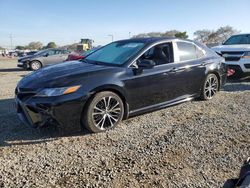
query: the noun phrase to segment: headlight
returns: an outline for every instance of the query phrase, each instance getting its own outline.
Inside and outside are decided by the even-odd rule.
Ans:
[[[81,86],[82,85],[78,85],[76,86],[67,87],[55,88],[46,88],[40,91],[36,96],[42,97],[46,97],[57,96],[68,94],[76,92]]]
[[[245,52],[243,56],[241,57],[244,58],[250,58],[250,50],[249,52]]]

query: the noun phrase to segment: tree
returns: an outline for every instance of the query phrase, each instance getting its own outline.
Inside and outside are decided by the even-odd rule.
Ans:
[[[184,38],[188,38],[188,36],[186,32],[181,32],[177,30],[168,30],[170,31],[162,32],[155,32],[143,33],[133,36],[133,38],[139,38],[154,37],[175,37]]]
[[[77,49],[77,47],[78,43],[75,43],[67,45],[60,47],[63,49],[67,49],[71,51],[76,51]]]
[[[163,37],[175,37],[176,34],[180,32],[181,31],[173,30],[169,30],[171,31],[166,31],[163,35]]]
[[[24,50],[28,48],[24,46],[23,46],[16,46],[16,49],[19,50]]]
[[[175,37],[183,39],[187,39],[188,37],[186,30],[185,32],[179,32],[175,34]]]
[[[224,41],[232,35],[237,33],[240,31],[235,30],[233,27],[229,26],[223,26],[225,27],[221,27],[214,31],[215,30],[202,29],[204,30],[199,30],[195,32],[194,31],[195,40],[206,44],[216,43],[220,43]]]
[[[37,50],[42,49],[43,45],[41,42],[30,42],[27,47],[28,49],[33,50]]]
[[[49,42],[46,47],[47,48],[56,48],[58,46],[54,43],[56,42]]]
[[[239,32],[239,31],[230,26],[223,26],[225,27],[220,27],[216,32],[217,36],[217,40],[221,41],[222,42],[224,41],[234,34],[240,33]]]

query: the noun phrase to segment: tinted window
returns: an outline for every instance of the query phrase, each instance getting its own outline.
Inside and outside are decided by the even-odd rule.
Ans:
[[[55,55],[62,54],[63,51],[59,50],[55,50]]]
[[[62,53],[64,54],[68,54],[71,53],[67,50],[63,50]]]
[[[177,44],[179,51],[180,61],[185,61],[190,60],[197,59],[196,48],[196,46],[190,43],[182,42],[177,42]]]
[[[250,35],[235,35],[237,36],[233,36],[228,39],[224,44],[225,45],[229,45],[244,44],[250,44]]]
[[[43,55],[47,53],[48,52],[47,48],[46,50],[42,50],[35,53],[34,55]]]
[[[55,52],[55,50],[50,50],[45,53],[48,54],[48,56],[55,55],[56,50]]]
[[[164,43],[166,44],[161,44],[153,47],[143,54],[141,58],[138,60],[142,60],[145,59],[154,61],[156,65],[160,65],[170,63],[174,61],[173,58],[173,52],[172,43]]]

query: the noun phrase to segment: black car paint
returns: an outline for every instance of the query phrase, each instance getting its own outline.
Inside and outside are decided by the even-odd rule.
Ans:
[[[213,52],[208,51],[206,56],[198,60],[160,65],[151,69],[137,70],[141,69],[131,66],[135,59],[139,57],[144,50],[160,42],[169,41],[169,39],[135,39],[138,40],[148,40],[146,46],[136,55],[130,59],[122,66],[98,65],[77,61],[54,65],[37,71],[24,78],[18,83],[16,91],[16,97],[19,116],[30,124],[42,125],[48,122],[54,122],[58,124],[66,126],[75,130],[80,130],[81,126],[81,115],[84,109],[86,103],[95,93],[106,90],[113,91],[121,97],[125,105],[125,112],[124,119],[154,110],[189,100],[199,96],[204,81],[207,74],[212,72],[219,76],[221,85],[225,84],[227,71],[225,64],[220,62],[223,59]],[[83,85],[76,93],[54,97],[37,97],[34,95],[44,88],[52,88],[68,86]]]

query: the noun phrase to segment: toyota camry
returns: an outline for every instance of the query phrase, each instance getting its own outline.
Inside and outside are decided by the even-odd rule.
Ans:
[[[18,84],[15,91],[16,96],[17,112],[20,118],[29,124],[36,126],[55,125],[60,129],[64,131],[79,130],[83,127],[87,128],[92,132],[100,132],[108,130],[117,126],[121,120],[148,112],[184,102],[197,98],[208,100],[212,99],[220,89],[222,85],[226,83],[227,69],[224,59],[206,47],[199,43],[189,40],[185,40],[173,38],[143,38],[141,39],[132,39],[113,42],[99,49],[82,60],[78,61],[73,61],[50,66],[32,73],[21,80]]]

